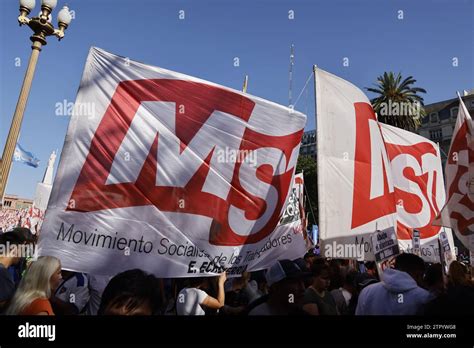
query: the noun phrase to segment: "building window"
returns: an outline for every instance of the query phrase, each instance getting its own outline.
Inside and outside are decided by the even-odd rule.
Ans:
[[[437,129],[435,130],[430,130],[429,133],[430,135],[430,139],[434,141],[441,140],[442,136],[442,129]]]
[[[473,107],[474,107],[474,100],[471,100],[470,102],[470,106]]]
[[[452,118],[456,118],[458,113],[458,109],[459,109],[458,107],[454,107],[450,109],[450,114]]]
[[[431,123],[435,123],[438,122],[438,114],[437,112],[434,112],[430,113],[430,121]]]

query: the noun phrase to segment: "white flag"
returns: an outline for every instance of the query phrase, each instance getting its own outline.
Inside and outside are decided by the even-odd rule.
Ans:
[[[447,192],[448,200],[435,222],[437,224],[450,227],[454,230],[457,236],[466,248],[473,250],[469,239],[474,239],[474,128],[473,121],[468,111],[460,97],[460,103],[456,123],[453,133],[445,170],[447,183]]]
[[[431,225],[445,203],[445,191],[440,150],[436,144],[421,136],[399,128],[380,123],[391,167],[395,190],[395,197],[397,206],[397,237],[401,250],[407,252],[413,252],[412,238],[415,229],[420,233],[420,255],[426,262],[440,262],[440,257],[438,241],[438,237],[442,230],[446,232],[453,258],[455,258],[452,234],[450,229]]]
[[[396,212],[394,190],[389,161],[380,128],[369,100],[362,91],[347,81],[317,68],[315,72],[316,84],[318,164],[319,215],[322,252],[326,257],[336,257],[374,259],[370,235],[377,230],[382,230],[394,226]]]
[[[227,269],[230,274],[266,267],[286,255],[284,251],[296,247],[297,239],[290,233],[277,233],[275,229],[284,210],[295,169],[306,116],[300,113],[257,97],[178,73],[132,61],[93,47],[88,56],[61,158],[39,243],[40,253],[59,257],[64,268],[88,273],[110,275],[127,269],[140,268],[162,277],[200,276],[204,274],[215,274]]]

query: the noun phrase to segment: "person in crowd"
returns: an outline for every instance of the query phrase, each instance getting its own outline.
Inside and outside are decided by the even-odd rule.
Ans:
[[[257,285],[258,293],[262,296],[268,294],[268,285],[267,283],[265,273],[266,275],[266,270],[262,270],[254,272],[251,273],[250,282],[254,281],[255,283],[256,281]]]
[[[223,314],[237,315],[243,312],[250,301],[258,297],[257,290],[257,285],[256,283],[252,286],[249,285],[250,276],[250,272],[244,272],[240,277],[228,278],[225,283],[224,290],[225,288],[225,305],[223,309]]]
[[[269,290],[267,285],[266,276],[266,270],[258,270],[260,271],[250,272],[250,280],[249,284],[251,284],[256,289],[255,296],[251,299],[245,310],[240,314],[244,315],[248,315],[254,308],[267,301],[268,297],[268,292]]]
[[[122,272],[113,277],[104,290],[98,312],[98,315],[151,315],[160,314],[159,310],[161,306],[161,298],[159,291],[158,281],[156,277],[139,269],[135,269]]]
[[[37,239],[35,235],[27,228],[23,227],[19,227],[15,228],[11,231],[19,235],[22,240],[23,240],[25,244],[31,244],[36,243]]]
[[[21,231],[21,228],[17,228],[12,231],[4,233],[0,235],[0,245],[3,251],[0,254],[0,312],[4,309],[7,303],[13,296],[17,282],[15,278],[19,279],[21,268],[18,266],[23,263],[26,255],[20,255],[21,248],[20,247],[30,242],[27,235]]]
[[[348,272],[343,282],[343,286],[338,289],[335,289],[330,292],[335,301],[338,312],[342,315],[349,315],[349,306],[351,298],[355,294],[356,290],[356,279],[358,272],[354,270]]]
[[[250,310],[247,315],[292,315],[305,314],[301,311],[301,307],[304,296],[304,285],[303,280],[308,274],[302,271],[299,266],[290,260],[285,259],[278,261],[267,270],[266,277],[267,284],[269,287],[269,292],[267,296],[263,296],[261,302]]]
[[[28,266],[31,262],[33,258],[34,245],[36,244],[36,237],[31,232],[28,228],[20,227],[15,227],[11,232],[16,234],[20,239],[25,247],[28,245],[32,247],[29,255],[24,255],[20,258],[18,263],[16,263],[9,268],[9,272],[12,274],[15,284],[18,285],[26,270]]]
[[[59,259],[51,256],[41,256],[38,260],[31,263],[20,283],[5,313],[8,315],[55,315],[51,306],[50,299],[52,295],[59,285],[62,279],[61,274],[61,265]]]
[[[328,264],[329,266],[329,270],[330,284],[328,288],[328,291],[332,291],[332,290],[341,288],[343,286],[344,280],[344,276],[342,272],[341,264],[341,260],[335,259],[331,259]]]
[[[308,263],[303,259],[305,258],[299,258],[294,260],[293,260],[300,268],[302,271],[308,274],[308,276],[303,279],[304,283],[305,289],[309,287],[312,283],[313,282],[313,278],[310,270],[311,270],[312,263],[313,262],[309,263],[310,267],[308,268]]]
[[[311,270],[312,264],[317,257],[316,253],[315,252],[315,248],[310,248],[306,253],[303,258],[306,263],[306,268]]]
[[[445,292],[427,304],[424,310],[424,314],[430,316],[442,316],[451,315],[455,316],[464,315],[472,315],[474,312],[474,286],[470,276],[468,267],[457,261],[452,261],[449,267],[447,286]]]
[[[246,274],[248,280],[246,285],[244,289],[246,295],[248,299],[248,301],[247,305],[253,301],[257,299],[263,295],[263,291],[260,290],[260,288],[259,284],[257,280],[252,278],[252,274],[249,272],[244,272],[244,274]],[[264,284],[265,284],[266,287],[266,281]]]
[[[313,281],[312,285],[307,288],[304,295],[304,301],[303,310],[310,315],[338,315],[336,303],[328,290],[330,283],[330,269],[325,259],[318,259],[314,261],[312,268]]]
[[[445,282],[443,274],[442,266],[439,262],[435,264],[431,264],[427,269],[424,276],[424,288],[428,290],[431,294],[431,298],[437,298],[445,292]]]
[[[110,281],[112,277],[109,276],[88,274],[87,276],[89,288],[89,300],[86,306],[85,313],[87,315],[97,315],[100,306],[102,295],[107,285]]]
[[[377,270],[377,266],[375,261],[368,261],[364,263],[364,264],[366,271],[370,276],[378,280],[378,281],[380,280],[379,275]]]
[[[165,294],[167,296],[167,300],[164,304],[164,310],[163,308],[164,315],[177,315],[177,309],[176,307],[177,303],[176,299],[179,292],[184,288],[190,285],[189,283],[189,279],[185,278],[172,278],[170,285],[169,293]]]
[[[90,297],[88,279],[84,273],[74,272],[62,270],[62,276],[63,280],[56,290],[50,301],[56,315],[76,315],[82,312],[89,301]]]
[[[419,313],[423,306],[427,303],[430,298],[430,293],[421,287],[425,266],[424,261],[417,255],[406,253],[402,253],[395,258],[395,269],[388,268],[383,272],[381,282],[366,287],[359,296],[356,311],[356,315],[414,315]]]
[[[190,286],[182,289],[178,294],[176,301],[176,310],[178,315],[205,315],[205,309],[218,310],[224,306],[225,302],[225,297],[224,284],[226,280],[226,273],[224,272],[219,275],[218,280],[217,298],[208,295],[208,294],[204,289],[208,288],[209,284],[209,280],[205,278],[190,278]]]
[[[357,305],[358,301],[358,298],[363,289],[368,286],[372,284],[374,284],[378,282],[379,281],[368,273],[364,272],[365,273],[357,273],[356,277],[355,278],[355,290],[349,302],[349,304],[347,310],[347,314],[350,315],[355,315]]]

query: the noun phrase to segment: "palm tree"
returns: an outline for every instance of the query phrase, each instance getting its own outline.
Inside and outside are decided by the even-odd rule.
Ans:
[[[383,76],[378,76],[376,84],[373,85],[377,88],[367,88],[365,89],[378,95],[370,101],[373,107],[378,116],[378,121],[408,130],[416,130],[421,124],[421,119],[426,115],[423,105],[423,98],[416,93],[426,93],[425,89],[412,86],[417,81],[410,75],[402,81],[402,77],[400,73],[396,75],[392,72],[384,72]]]

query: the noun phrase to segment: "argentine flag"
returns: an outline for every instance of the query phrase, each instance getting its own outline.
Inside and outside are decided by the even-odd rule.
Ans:
[[[14,161],[18,162],[22,162],[32,167],[37,168],[39,164],[39,159],[38,159],[30,152],[26,151],[17,143],[14,154]]]

